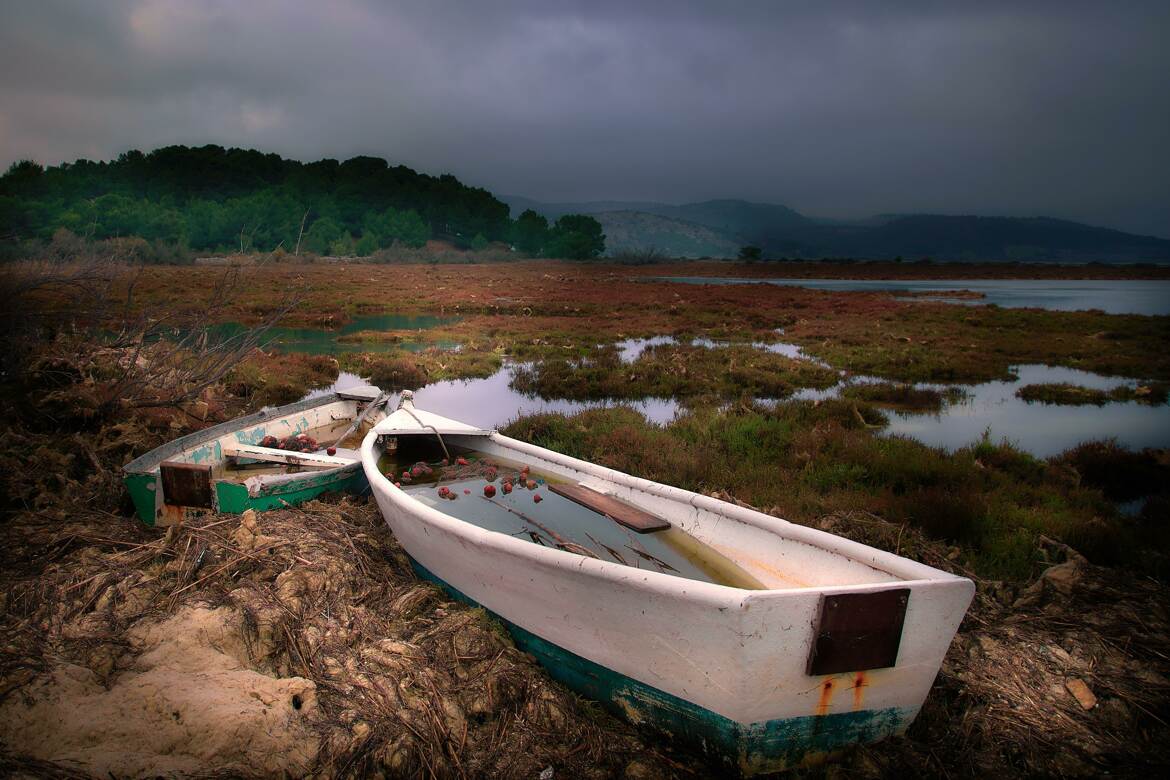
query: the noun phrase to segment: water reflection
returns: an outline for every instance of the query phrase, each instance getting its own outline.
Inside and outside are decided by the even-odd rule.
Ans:
[[[545,400],[520,393],[510,387],[511,371],[508,366],[486,379],[452,380],[431,384],[414,393],[415,404],[420,408],[483,428],[498,428],[520,415],[544,412],[557,412],[573,414],[584,409],[619,405],[632,407],[656,424],[666,424],[673,419],[679,407],[676,400],[648,398],[636,401],[612,401],[584,402],[561,400]]]
[[[829,364],[815,357],[808,355],[797,345],[783,342],[768,343],[764,342],[747,342],[721,341],[704,338],[695,338],[688,341],[682,341],[671,336],[655,336],[648,338],[631,338],[616,343],[621,361],[628,364],[637,360],[646,349],[655,346],[686,343],[696,346],[711,349],[733,346],[748,346],[771,353],[783,355],[792,359],[808,361],[824,368],[829,368]]]

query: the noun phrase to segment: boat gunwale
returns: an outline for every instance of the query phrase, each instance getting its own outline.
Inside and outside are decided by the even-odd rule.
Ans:
[[[485,436],[501,446],[528,451],[532,455],[579,470],[581,464],[602,472],[594,476],[669,500],[718,513],[794,541],[816,547],[869,566],[897,578],[893,581],[829,585],[750,589],[686,578],[646,569],[636,569],[617,563],[532,544],[509,535],[489,530],[425,504],[395,485],[377,466],[376,447],[379,434],[372,430],[365,438],[360,449],[363,467],[372,489],[381,490],[405,511],[413,512],[420,520],[434,524],[472,544],[480,544],[554,568],[575,568],[590,575],[628,587],[637,587],[674,597],[682,590],[693,600],[717,607],[750,608],[751,602],[787,595],[814,592],[824,594],[874,592],[895,588],[932,589],[965,583],[972,592],[975,586],[970,580],[833,534],[804,527],[723,501],[630,475],[492,432]],[[904,577],[868,562],[871,556],[877,559],[892,559],[918,571],[919,577]],[[691,501],[649,490],[637,483],[655,486],[661,490],[678,492],[691,497]],[[795,537],[806,533],[822,543]],[[714,505],[700,506],[695,499]],[[639,579],[631,577],[630,571],[636,571]],[[799,534],[781,533],[799,529]],[[850,548],[865,555],[850,554]]]
[[[122,469],[126,475],[151,474],[164,460],[237,430],[259,423],[267,422],[291,414],[312,409],[346,399],[339,393],[334,392],[318,397],[312,397],[278,407],[266,407],[254,413],[226,421],[191,433],[169,441],[149,451],[125,464]],[[359,462],[337,467],[341,469],[351,468]]]

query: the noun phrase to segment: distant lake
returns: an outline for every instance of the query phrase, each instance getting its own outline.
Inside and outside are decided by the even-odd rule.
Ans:
[[[986,297],[977,300],[948,298],[944,295],[916,299],[975,305],[995,304],[1007,308],[1038,308],[1066,311],[1096,309],[1115,314],[1170,315],[1170,280],[977,280],[965,279],[943,280],[857,280],[835,279],[764,279],[709,277],[651,277],[656,280],[693,284],[770,284],[831,291],[905,291],[919,294],[963,290],[981,293]]]

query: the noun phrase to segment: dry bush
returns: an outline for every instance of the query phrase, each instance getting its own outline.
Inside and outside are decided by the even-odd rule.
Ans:
[[[5,266],[0,273],[0,294],[12,304],[4,313],[3,354],[5,372],[24,386],[33,405],[57,422],[66,419],[103,419],[120,409],[176,408],[197,400],[262,343],[265,332],[296,304],[290,294],[257,327],[215,331],[216,313],[241,285],[238,268],[224,271],[201,309],[154,311],[138,308],[134,296],[137,271],[116,262],[105,260],[68,264],[41,262]]]

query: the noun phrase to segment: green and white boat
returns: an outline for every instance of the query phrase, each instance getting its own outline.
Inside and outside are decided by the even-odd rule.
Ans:
[[[248,509],[263,510],[302,503],[329,491],[361,491],[368,487],[356,447],[368,431],[385,417],[388,395],[369,385],[343,390],[241,417],[176,439],[137,458],[124,466],[124,480],[140,519],[150,526],[176,525],[190,510],[240,513]],[[293,450],[269,446],[298,438],[316,440],[318,447]]]

